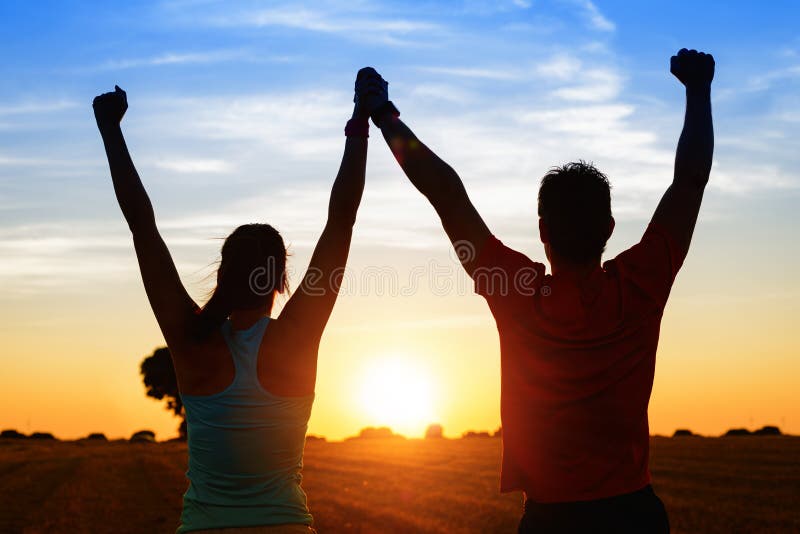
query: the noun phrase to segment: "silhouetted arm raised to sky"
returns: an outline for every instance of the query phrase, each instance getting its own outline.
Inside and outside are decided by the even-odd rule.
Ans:
[[[349,253],[353,229],[365,184],[365,174],[368,143],[366,133],[368,122],[357,105],[353,115],[353,122],[362,125],[362,132],[347,137],[339,170],[333,185],[329,202],[327,221],[312,255],[308,269],[299,286],[287,303],[281,313],[279,321],[284,340],[294,357],[285,362],[284,369],[292,383],[297,395],[314,392],[318,347],[324,330],[337,298]]]
[[[114,92],[102,94],[94,99],[93,106],[96,119],[104,144],[116,196],[121,209],[131,231],[142,277],[148,298],[164,337],[171,349],[178,350],[185,345],[189,323],[194,320],[195,304],[186,291],[180,279],[168,249],[157,228],[153,208],[130,156],[121,128],[121,121],[128,107],[126,93],[117,86]]]
[[[361,69],[382,83],[383,88],[370,104],[371,108],[378,111],[373,116],[380,128],[386,142],[406,175],[412,183],[430,202],[441,219],[445,231],[452,242],[458,256],[467,272],[472,274],[477,256],[491,232],[472,203],[460,178],[456,171],[416,137],[409,127],[386,104],[388,97],[385,89],[386,84],[372,68]]]
[[[660,201],[652,220],[671,234],[677,244],[680,257],[676,258],[680,263],[687,254],[698,215],[705,187],[708,182],[711,169],[714,145],[714,139],[710,93],[715,67],[713,56],[692,50],[681,49],[671,60],[671,73],[685,85],[686,95],[686,109],[684,125],[677,147],[673,181]]]

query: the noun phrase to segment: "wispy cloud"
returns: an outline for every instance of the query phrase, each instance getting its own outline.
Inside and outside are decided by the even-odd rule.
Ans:
[[[566,100],[588,102],[601,102],[611,100],[618,96],[622,88],[622,78],[616,71],[610,68],[595,68],[582,71],[578,77],[579,83],[557,89],[553,93],[554,96]]]
[[[582,69],[583,62],[574,55],[563,53],[557,53],[551,57],[538,61],[532,66],[497,67],[491,66],[452,67],[440,66],[425,66],[417,67],[418,71],[450,77],[473,79],[477,81],[524,82],[543,81],[550,90],[551,95],[562,100],[581,102],[603,102],[612,100],[619,95],[623,87],[623,76],[612,66],[598,66],[587,69]]]
[[[786,110],[781,112],[774,115],[774,118],[779,121],[791,123],[800,123],[800,111],[796,110]]]
[[[467,78],[472,78],[490,80],[516,80],[522,78],[522,73],[519,69],[503,68],[460,67],[439,67],[425,66],[418,69],[425,72]]]
[[[614,32],[616,28],[615,23],[602,14],[598,7],[590,0],[574,0],[577,5],[581,8],[583,15],[587,20],[591,28],[601,31],[608,32]]]
[[[464,0],[462,4],[462,12],[469,14],[487,15],[487,14],[507,12],[512,10],[529,9],[532,5],[532,0]]]
[[[224,173],[233,170],[233,165],[226,161],[218,159],[173,159],[171,160],[157,161],[154,165],[158,168],[180,173]]]
[[[61,100],[35,102],[25,101],[12,104],[0,104],[0,116],[2,116],[50,113],[75,108],[77,105],[74,101],[59,99]]]
[[[800,189],[800,183],[795,175],[788,173],[777,165],[773,164],[759,165],[746,164],[734,166],[723,162],[715,161],[711,179],[709,183],[709,187],[735,194],[741,194],[748,193],[754,190],[781,189]]]
[[[464,104],[469,102],[474,99],[472,94],[458,87],[455,87],[449,84],[433,83],[423,83],[414,86],[411,90],[411,96],[420,99],[433,99],[458,104]]]
[[[759,74],[750,78],[745,86],[745,90],[751,92],[765,91],[770,89],[777,83],[781,81],[800,79],[800,64],[796,65],[792,65],[769,71],[769,72]]]
[[[70,220],[69,224],[41,223],[34,225],[7,226],[0,229],[0,252],[4,259],[0,268],[0,282],[10,290],[9,294],[29,294],[58,287],[62,291],[78,284],[83,288],[101,278],[107,279],[127,270],[133,271],[136,267],[107,260],[111,257],[118,256],[123,247],[129,247],[131,243],[121,235],[93,225]]]
[[[83,160],[76,158],[38,157],[14,156],[9,156],[0,154],[0,166],[15,167],[32,167],[55,168],[71,168],[90,167],[96,165],[97,162]]]
[[[629,118],[635,110],[634,106],[627,104],[611,104],[574,107],[560,107],[532,110],[518,116],[523,123],[535,123],[555,132],[584,134],[599,131],[607,131],[619,127],[625,119]]]
[[[291,4],[281,6],[259,9],[246,9],[240,10],[230,9],[200,17],[204,23],[220,27],[279,27],[333,35],[357,41],[365,41],[387,45],[407,46],[424,44],[404,37],[424,34],[428,37],[434,32],[443,30],[442,25],[430,21],[388,16],[382,17],[364,13],[360,10],[341,6],[337,9],[326,9],[322,7],[311,9]]]
[[[582,65],[582,62],[574,56],[566,53],[558,53],[549,59],[538,63],[534,71],[540,76],[557,80],[569,80],[579,73]]]
[[[324,152],[331,146],[338,146],[340,140],[338,135],[332,136],[331,126],[339,123],[345,118],[352,103],[352,97],[349,93],[326,90],[296,90],[282,93],[247,94],[218,97],[177,98],[154,101],[145,121],[149,124],[146,129],[152,132],[155,127],[178,138],[187,136],[184,130],[188,128],[193,139],[254,143],[263,150],[264,146],[269,145],[285,156],[310,156]],[[181,124],[179,129],[172,124]]]
[[[240,60],[251,59],[254,57],[249,53],[242,50],[216,50],[210,51],[178,53],[168,52],[155,56],[138,58],[132,58],[116,60],[110,60],[98,66],[96,70],[117,70],[141,67],[193,64],[204,64]]]
[[[800,64],[783,65],[767,70],[755,69],[756,74],[743,76],[743,82],[726,84],[715,89],[715,100],[722,102],[731,101],[741,97],[759,93],[771,93],[770,97],[778,96],[792,84],[796,84],[800,79]]]

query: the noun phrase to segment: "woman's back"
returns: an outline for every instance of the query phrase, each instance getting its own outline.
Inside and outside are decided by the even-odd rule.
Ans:
[[[270,320],[265,316],[246,330],[234,330],[230,320],[224,322],[221,330],[235,367],[235,376],[229,386],[218,393],[204,396],[182,395],[187,420],[189,459],[188,477],[191,483],[185,495],[180,532],[213,528],[278,524],[312,524],[312,518],[306,505],[306,496],[300,486],[304,440],[314,396],[292,397],[277,396],[264,389],[258,379],[257,366],[260,346]]]

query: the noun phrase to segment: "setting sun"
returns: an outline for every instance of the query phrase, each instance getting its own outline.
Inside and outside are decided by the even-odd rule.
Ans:
[[[417,362],[400,354],[381,358],[369,364],[363,374],[359,403],[372,426],[390,426],[393,431],[412,437],[421,436],[428,424],[435,422],[436,416],[434,405],[433,387],[430,372]]]

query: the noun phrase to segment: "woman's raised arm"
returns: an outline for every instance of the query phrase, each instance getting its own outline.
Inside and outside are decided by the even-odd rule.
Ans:
[[[316,376],[316,361],[319,342],[336,300],[348,257],[353,228],[360,203],[365,182],[368,128],[368,117],[357,103],[352,116],[345,129],[346,139],[343,157],[331,193],[326,224],[313,252],[309,267],[298,288],[285,306],[280,316],[280,322],[287,342],[292,346],[295,357],[285,363],[293,367],[291,375],[298,393],[313,393]]]
[[[191,326],[195,320],[196,305],[190,297],[181,282],[170,254],[157,228],[151,203],[133,163],[121,130],[121,121],[128,107],[126,93],[116,85],[115,91],[97,96],[93,102],[94,114],[103,140],[117,200],[132,234],[141,274],[149,301],[166,341],[173,353],[177,352],[191,340]]]

